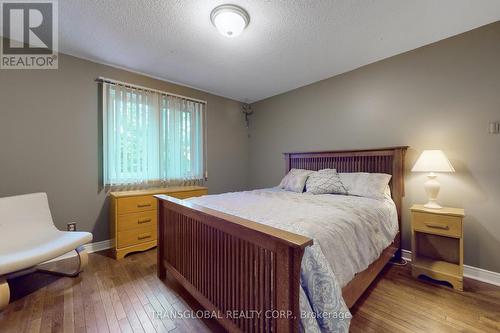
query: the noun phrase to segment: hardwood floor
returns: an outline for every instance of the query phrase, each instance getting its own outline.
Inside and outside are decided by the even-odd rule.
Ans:
[[[154,315],[155,311],[166,311],[170,314],[202,309],[176,282],[168,280],[166,286],[156,278],[156,250],[134,254],[119,262],[103,253],[89,254],[89,267],[77,278],[55,277],[40,272],[10,280],[13,301],[6,310],[0,313],[0,332],[112,332],[222,332],[222,328],[213,320],[204,321],[197,319],[165,317],[159,318]],[[449,288],[415,280],[411,277],[409,267],[388,266],[352,310],[354,317],[351,323],[351,332],[500,332],[500,288],[466,279],[464,292],[457,292]]]
[[[57,277],[41,273],[36,273],[10,280],[11,292],[15,300],[0,315],[0,333],[43,332],[87,332],[91,333],[112,332],[216,332],[222,330],[215,321],[204,322],[198,319],[177,318],[173,319],[166,316],[155,316],[155,312],[160,313],[175,313],[193,309],[200,310],[199,305],[177,284],[169,280],[167,287],[156,276],[156,250],[131,255],[120,261],[113,260],[110,254],[104,253],[89,254],[89,266],[76,278]],[[34,286],[34,290],[28,290],[28,286]]]
[[[359,300],[351,310],[353,315],[350,332],[361,332],[365,333],[376,332],[419,332],[423,333],[436,332],[500,332],[500,288],[495,286],[464,278],[464,292],[459,292],[448,287],[412,278],[409,264],[404,267],[389,265]]]

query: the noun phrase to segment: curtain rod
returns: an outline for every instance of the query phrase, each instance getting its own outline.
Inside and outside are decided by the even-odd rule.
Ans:
[[[142,86],[128,83],[126,82],[115,80],[103,77],[99,77],[94,81],[98,82],[111,84],[123,86],[129,88],[146,91],[158,93],[162,95],[164,95],[176,97],[188,100],[205,104],[207,104],[207,101],[193,98],[164,91],[147,87]]]

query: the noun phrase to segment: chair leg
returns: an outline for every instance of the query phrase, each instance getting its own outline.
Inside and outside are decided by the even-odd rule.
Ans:
[[[82,245],[81,247],[77,248],[76,251],[78,254],[79,259],[79,263],[78,274],[84,270],[84,269],[88,264],[88,253]]]
[[[7,280],[4,278],[0,278],[0,311],[4,310],[7,306],[9,304],[10,298],[10,289]]]
[[[71,273],[67,273],[53,270],[38,269],[38,271],[55,275],[63,276],[68,277],[75,277],[79,275],[87,265],[88,263],[88,253],[84,248],[83,246],[82,246],[74,250],[77,252],[79,262],[78,267],[75,271]]]

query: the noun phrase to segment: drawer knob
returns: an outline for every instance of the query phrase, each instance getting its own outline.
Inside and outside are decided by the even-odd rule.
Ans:
[[[150,217],[149,219],[140,219],[138,220],[138,224],[142,224],[146,223],[151,222],[151,221]]]
[[[438,229],[448,230],[450,226],[446,225],[439,224],[426,222],[424,223],[427,227],[431,228]]]
[[[149,233],[148,235],[144,235],[140,236],[137,237],[138,240],[142,240],[146,239],[151,238],[151,236]]]
[[[150,203],[141,203],[137,204],[137,206],[138,208],[151,207],[152,204]]]

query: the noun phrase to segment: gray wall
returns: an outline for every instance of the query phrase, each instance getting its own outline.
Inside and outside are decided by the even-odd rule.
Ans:
[[[441,187],[440,200],[443,204],[465,208],[467,216],[465,220],[465,264],[500,272],[500,135],[487,134],[488,121],[500,120],[500,22],[473,31],[322,81],[255,103],[252,108],[256,111],[251,120],[250,159],[250,187],[266,187],[276,185],[285,171],[281,153],[285,151],[327,150],[408,145],[412,147],[407,156],[406,193],[403,218],[404,248],[410,249],[408,210],[412,203],[424,203],[426,197],[422,186],[427,177],[423,174],[413,174],[409,171],[422,149],[443,149],[458,172],[440,176]]]
[[[208,100],[208,147],[209,191],[215,193],[276,185],[282,176],[284,167],[281,152],[293,150],[318,150],[377,147],[406,144],[411,146],[407,161],[405,209],[413,203],[426,201],[423,186],[425,175],[409,173],[410,168],[421,150],[431,148],[444,149],[458,173],[439,176],[443,187],[439,198],[443,204],[465,208],[467,215],[465,229],[465,263],[500,273],[500,179],[498,173],[500,162],[500,136],[487,134],[488,121],[500,119],[500,22],[458,36],[253,104],[256,113],[251,117],[251,137],[249,144],[238,102],[162,81],[68,56],[61,55],[59,70],[0,70],[0,196],[4,196],[41,191],[48,193],[53,216],[59,228],[64,229],[67,222],[76,221],[81,230],[93,231],[96,242],[108,238],[108,210],[105,193],[98,190],[99,127],[96,77],[103,76]],[[404,248],[409,248],[408,208],[404,210]]]
[[[243,116],[238,102],[199,91],[69,56],[60,55],[58,70],[0,70],[0,197],[40,191],[47,192],[54,220],[59,228],[65,230],[67,222],[76,221],[78,229],[94,232],[94,241],[108,240],[108,205],[105,191],[98,191],[98,158],[99,154],[98,131],[100,125],[98,115],[98,89],[94,79],[102,76],[206,100],[208,104],[208,166],[209,178],[208,185],[210,193],[247,189],[248,163],[248,139]]]

